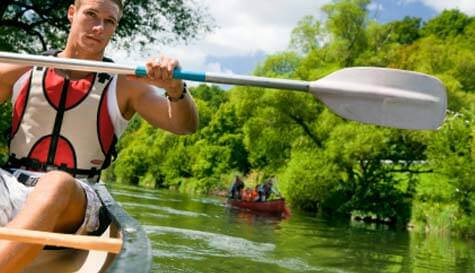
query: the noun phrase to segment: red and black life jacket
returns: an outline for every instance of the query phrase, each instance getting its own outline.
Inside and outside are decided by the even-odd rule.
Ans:
[[[9,146],[9,161],[7,165],[10,168],[21,168],[36,171],[63,170],[78,178],[87,178],[91,181],[98,181],[101,170],[110,165],[112,158],[115,154],[115,144],[117,140],[107,106],[108,88],[114,76],[104,73],[93,73],[79,80],[71,80],[59,75],[54,68],[34,67],[28,72],[28,79],[23,82],[20,90],[14,102],[12,124]],[[58,51],[45,53],[47,55],[57,55]]]

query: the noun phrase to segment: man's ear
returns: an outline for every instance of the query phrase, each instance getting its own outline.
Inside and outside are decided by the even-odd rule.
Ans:
[[[71,4],[68,9],[67,14],[68,19],[71,24],[73,22],[73,18],[76,11],[76,6],[72,4]]]

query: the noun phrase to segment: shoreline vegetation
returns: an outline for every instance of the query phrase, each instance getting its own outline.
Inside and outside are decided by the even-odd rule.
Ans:
[[[302,18],[292,32],[288,50],[269,56],[255,68],[253,75],[314,81],[344,67],[361,66],[391,67],[422,72],[439,77],[448,89],[449,101],[447,119],[438,131],[411,131],[386,128],[347,121],[333,114],[310,95],[249,87],[236,87],[225,91],[218,86],[202,85],[190,88],[199,109],[200,127],[197,133],[187,136],[177,136],[154,129],[137,117],[132,120],[127,132],[118,144],[118,159],[103,175],[104,180],[147,187],[176,189],[184,192],[211,193],[227,190],[234,175],[239,174],[250,184],[261,182],[267,177],[276,175],[279,189],[292,208],[338,219],[364,218],[390,222],[396,228],[448,234],[463,238],[475,238],[475,19],[457,10],[447,10],[426,22],[416,17],[406,17],[400,20],[381,24],[368,17],[369,0],[341,0],[324,6],[325,22],[311,15]],[[2,129],[8,128],[11,114],[10,106],[3,104],[0,112]],[[6,150],[2,148],[2,153],[6,158]]]

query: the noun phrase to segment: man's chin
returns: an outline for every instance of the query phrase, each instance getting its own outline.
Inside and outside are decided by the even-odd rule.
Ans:
[[[82,51],[89,54],[101,54],[104,52],[105,48],[105,46],[101,44],[102,45],[100,45],[96,43],[93,44],[89,43],[84,43],[86,44],[81,44],[79,48]]]

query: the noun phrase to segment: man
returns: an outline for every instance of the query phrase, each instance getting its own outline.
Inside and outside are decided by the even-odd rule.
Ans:
[[[272,194],[276,195],[274,196],[279,198],[280,194],[273,186],[274,186],[275,178],[276,177],[272,176],[263,183],[265,184],[260,185],[258,191],[258,197],[257,201],[264,202],[262,201],[267,201],[270,199],[271,195]]]
[[[245,186],[244,182],[242,181],[238,175],[236,175],[233,183],[229,191],[229,193],[230,199],[234,199],[241,200],[242,198],[242,193]]]
[[[5,170],[0,170],[0,226],[67,233],[86,233],[96,231],[99,225],[98,214],[100,203],[92,188],[85,181],[97,181],[101,170],[109,164],[115,140],[123,131],[134,114],[138,113],[152,125],[179,134],[191,133],[197,130],[198,122],[196,107],[182,80],[172,80],[173,69],[179,65],[176,60],[164,57],[147,61],[147,77],[122,76],[72,71],[62,71],[57,69],[6,64],[0,64],[0,101],[13,100],[13,117],[10,150],[9,171],[14,171],[14,176]],[[123,8],[120,0],[75,0],[66,13],[72,25],[64,51],[52,53],[59,57],[101,61],[104,57],[104,51],[119,23]],[[36,257],[43,247],[0,240],[0,272],[18,272]],[[164,89],[167,97],[159,96],[154,90],[154,86]]]

